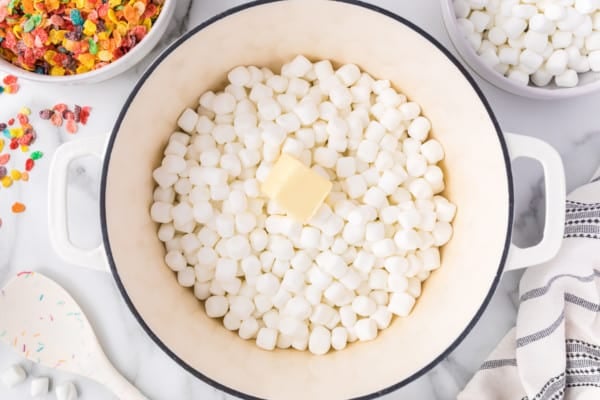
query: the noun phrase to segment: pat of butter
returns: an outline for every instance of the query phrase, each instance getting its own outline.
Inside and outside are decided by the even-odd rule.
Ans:
[[[314,215],[332,189],[332,183],[294,158],[286,154],[282,154],[278,161],[275,163],[261,188],[262,192],[286,211],[292,217],[300,222],[305,223]]]

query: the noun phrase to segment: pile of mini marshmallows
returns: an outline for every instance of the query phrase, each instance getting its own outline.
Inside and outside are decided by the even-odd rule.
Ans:
[[[0,383],[7,388],[13,388],[22,383],[27,379],[27,372],[19,365],[12,365],[0,374]],[[47,377],[37,377],[32,379],[30,389],[30,394],[32,398],[42,398],[47,396],[50,391],[50,379]],[[77,400],[78,396],[75,385],[71,382],[67,381],[60,384],[55,388],[56,400]]]
[[[579,81],[578,73],[584,73],[589,71],[600,72],[600,0],[453,0],[459,27],[482,59],[491,68],[520,84],[527,85],[530,80],[537,86],[547,86],[553,79],[557,87],[575,87]]]
[[[152,173],[157,185],[151,210],[152,219],[161,224],[157,236],[167,245],[166,264],[177,273],[180,285],[192,288],[210,317],[221,318],[225,328],[237,332],[242,339],[253,339],[261,349],[292,348],[320,355],[345,348],[348,342],[372,340],[391,323],[392,315],[408,316],[421,292],[421,284],[440,264],[439,248],[451,239],[455,206],[438,194],[444,189],[443,172],[436,164],[445,157],[441,144],[429,137],[430,125],[418,105],[395,91],[387,80],[376,80],[351,63],[334,70],[330,61],[312,62],[300,55],[275,74],[267,68],[237,67],[228,74],[229,84],[223,92],[202,94],[197,111],[186,109],[177,123],[184,132],[172,133],[161,166]],[[304,225],[285,215],[284,210],[261,194],[261,185],[282,153],[288,153],[333,183],[332,191],[310,222]]]

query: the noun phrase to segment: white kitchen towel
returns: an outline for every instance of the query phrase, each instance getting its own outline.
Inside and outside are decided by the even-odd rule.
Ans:
[[[563,245],[557,257],[547,264],[531,267],[524,274],[519,286],[520,302],[516,326],[507,334],[480,368],[463,392],[458,395],[459,400],[600,400],[600,168],[590,183],[572,192],[567,201],[565,229]]]

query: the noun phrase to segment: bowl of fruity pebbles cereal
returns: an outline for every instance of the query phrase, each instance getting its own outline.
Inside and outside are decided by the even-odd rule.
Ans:
[[[32,81],[59,83],[94,83],[108,79],[132,67],[151,51],[165,32],[176,5],[176,0],[0,0],[0,70]]]

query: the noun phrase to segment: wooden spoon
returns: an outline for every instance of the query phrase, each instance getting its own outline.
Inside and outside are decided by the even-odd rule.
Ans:
[[[0,341],[5,343],[27,359],[45,366],[90,378],[106,386],[119,398],[125,400],[148,400],[117,371],[106,357],[89,322],[79,306],[67,292],[55,282],[37,272],[21,272],[0,291]]]

